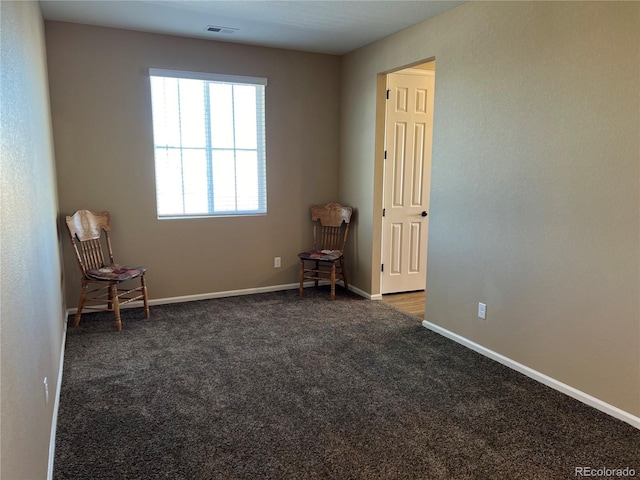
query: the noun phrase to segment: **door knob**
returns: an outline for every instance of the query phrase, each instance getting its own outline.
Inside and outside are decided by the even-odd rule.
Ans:
[[[422,217],[425,217],[429,214],[425,211],[423,211],[421,214]]]

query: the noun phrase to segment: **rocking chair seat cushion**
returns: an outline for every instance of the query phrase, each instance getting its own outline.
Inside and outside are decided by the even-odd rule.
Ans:
[[[332,261],[337,260],[343,256],[343,253],[339,250],[313,250],[305,252],[299,253],[298,256],[300,259],[309,260]]]
[[[86,273],[87,277],[97,280],[110,281],[116,281],[118,282],[133,279],[141,276],[146,272],[146,268],[142,266],[131,267],[131,266],[112,265],[98,269],[87,270]]]

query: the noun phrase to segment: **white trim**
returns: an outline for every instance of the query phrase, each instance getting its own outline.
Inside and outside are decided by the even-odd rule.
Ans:
[[[201,294],[173,297],[150,300],[149,305],[158,305],[178,303],[227,297],[247,295],[277,291],[295,289],[299,288],[299,283],[292,284],[280,285],[226,291],[216,292],[212,292]],[[142,302],[131,302],[133,307],[137,303],[141,306]]]
[[[285,284],[227,291],[213,292],[183,296],[160,298],[148,300],[150,306],[194,301],[245,295],[297,289],[299,288],[299,283]],[[143,301],[135,301],[121,306],[121,309],[132,308],[138,308],[143,306]],[[349,289],[355,293],[363,297],[372,300],[372,296],[357,288],[350,286]],[[77,312],[77,308],[67,309],[67,315],[71,315]],[[329,281],[319,281],[319,285],[329,285]],[[309,287],[313,286],[313,281],[305,282],[305,286]],[[94,311],[87,309],[86,314]],[[342,284],[342,281],[338,281],[337,284]]]
[[[391,72],[388,73],[393,74],[408,75],[415,76],[417,75],[422,76],[435,76],[435,71],[431,70],[427,70],[411,67],[412,68],[407,68]]]
[[[625,422],[640,430],[640,418],[566,384],[500,354],[446,329],[423,319],[422,325],[426,328],[435,332],[485,356],[519,372],[543,384],[569,396],[583,403]]]
[[[57,421],[60,403],[60,398],[63,372],[64,358],[66,343],[67,323],[68,325],[66,315],[63,320],[62,343],[61,341],[59,368],[58,373],[57,384],[54,401],[52,421],[50,436],[49,452],[48,465],[47,480],[52,480],[55,454],[55,445],[57,426]]]
[[[373,295],[366,292],[358,288],[351,285],[350,284],[349,289],[360,296],[365,298],[369,300],[375,301],[382,300],[382,295],[380,294],[375,294]],[[343,282],[338,282],[341,283]]]
[[[266,86],[268,83],[268,79],[263,77],[244,76],[202,72],[184,71],[165,69],[149,68],[149,75],[151,76],[177,78],[194,79],[226,83],[237,83],[253,85],[259,85]]]

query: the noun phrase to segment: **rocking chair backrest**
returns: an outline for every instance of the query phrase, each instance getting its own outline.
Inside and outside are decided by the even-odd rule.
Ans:
[[[94,213],[87,210],[79,210],[72,216],[67,216],[66,221],[75,255],[83,275],[86,275],[86,270],[98,269],[114,263],[113,255],[109,236],[110,226],[110,213],[105,211],[98,213]],[[106,252],[108,256],[108,261],[105,261],[104,248],[101,239],[103,235],[106,248]]]
[[[314,228],[313,232],[314,240],[313,246],[314,250],[337,250],[344,252],[346,245],[348,236],[350,220],[352,215],[352,208],[343,206],[336,203],[330,203],[326,205],[315,205],[311,207],[311,215],[314,222]]]

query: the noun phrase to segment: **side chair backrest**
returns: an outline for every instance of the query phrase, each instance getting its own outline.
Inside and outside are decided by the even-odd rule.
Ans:
[[[346,246],[349,230],[350,221],[352,214],[352,208],[343,206],[337,203],[330,203],[325,205],[315,205],[311,207],[311,214],[314,225],[314,243],[313,248],[319,250],[338,250],[344,252]]]
[[[95,213],[87,210],[79,210],[74,215],[65,217],[75,255],[84,276],[87,270],[98,269],[114,263],[113,255],[109,236],[110,226],[110,213],[105,211],[99,213]],[[104,248],[101,240],[103,236],[108,260],[105,260]]]

